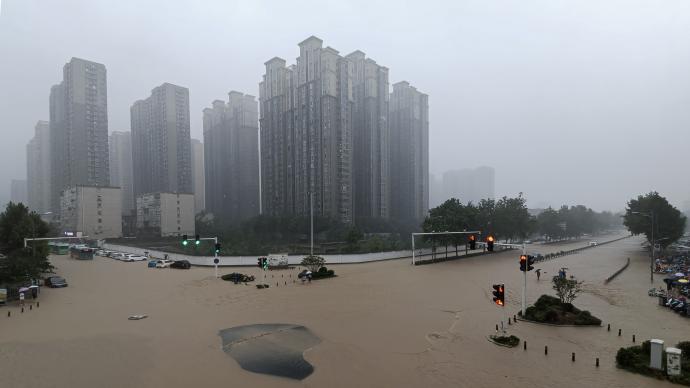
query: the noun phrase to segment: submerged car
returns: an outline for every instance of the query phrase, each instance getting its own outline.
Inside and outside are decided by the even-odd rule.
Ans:
[[[51,276],[47,278],[46,278],[44,283],[47,287],[54,288],[58,288],[67,287],[68,285],[65,279],[59,276]]]
[[[174,262],[174,261],[167,259],[159,259],[161,260],[157,260],[155,267],[158,268],[169,268]]]
[[[138,255],[130,254],[121,259],[123,261],[129,262],[140,261],[146,261],[147,259],[147,257]]]
[[[185,260],[177,260],[179,261],[174,261],[171,265],[170,263],[170,268],[183,269],[189,269],[191,268],[191,264],[189,261]]]

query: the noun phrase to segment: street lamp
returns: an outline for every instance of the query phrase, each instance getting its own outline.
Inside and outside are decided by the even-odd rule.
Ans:
[[[650,267],[650,282],[654,283],[653,282],[654,257],[655,247],[654,231],[655,227],[655,213],[651,209],[649,213],[643,212],[629,212],[632,214],[642,215],[651,219],[651,232]]]

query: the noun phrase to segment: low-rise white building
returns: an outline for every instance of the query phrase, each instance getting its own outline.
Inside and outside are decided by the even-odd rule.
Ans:
[[[62,191],[60,201],[60,218],[62,232],[80,232],[84,235],[94,239],[113,238],[122,237],[122,206],[121,191],[120,187],[86,186],[78,185]]]
[[[146,234],[164,237],[184,235],[185,234],[192,236],[195,234],[195,202],[193,194],[166,193],[150,193],[137,196],[137,226],[138,234]]]

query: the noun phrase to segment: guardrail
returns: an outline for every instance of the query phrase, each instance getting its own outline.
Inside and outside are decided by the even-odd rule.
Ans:
[[[584,250],[593,248],[615,242],[631,237],[632,236],[624,236],[616,239],[603,242],[596,245],[591,245],[578,248],[566,251],[561,251],[547,254],[535,260],[535,262],[542,262],[547,260],[551,260],[565,256],[579,253]]]
[[[604,284],[608,284],[610,281],[614,279],[628,267],[630,263],[630,258],[628,257],[625,265],[613,274],[607,278],[605,279]]]

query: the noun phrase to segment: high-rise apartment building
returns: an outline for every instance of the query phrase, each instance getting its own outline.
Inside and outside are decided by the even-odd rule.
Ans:
[[[194,196],[195,212],[197,214],[205,210],[205,176],[204,153],[204,145],[199,139],[191,139],[192,165],[192,183]]]
[[[51,212],[51,191],[50,184],[51,180],[50,129],[48,121],[38,121],[35,127],[35,135],[27,145],[27,179],[28,205],[31,210],[40,214]]]
[[[218,100],[214,101],[211,108],[205,108],[203,118],[206,197],[206,209],[210,212],[222,223],[232,224],[260,214],[260,192],[258,108],[255,97],[231,90],[228,103]]]
[[[116,187],[121,187],[122,205],[123,215],[132,215],[136,210],[136,206],[133,189],[132,149],[131,138],[130,132],[116,131],[110,135],[109,144],[110,170],[110,185]]]
[[[311,202],[313,202],[314,214],[331,217],[349,223],[353,221],[354,214],[353,181],[353,80],[354,66],[352,61],[339,55],[338,51],[329,47],[324,48],[322,40],[313,36],[299,43],[300,53],[295,65],[287,67],[284,59],[274,58],[265,63],[266,71],[260,84],[260,95],[262,210],[265,215],[309,215]]]
[[[405,81],[393,84],[393,90],[390,101],[391,163],[390,161],[391,179],[391,218],[406,221],[421,221],[426,217],[429,206],[429,133],[428,110],[428,96],[420,92]]]
[[[388,120],[389,104],[389,92],[388,69],[379,65],[360,51],[355,51],[345,57],[352,62],[353,72],[352,88],[353,92],[352,129],[353,144],[354,200],[355,218],[361,217],[388,218],[390,202],[389,167],[390,156],[389,151],[389,124]]]
[[[77,185],[100,186],[108,186],[110,182],[109,175],[107,93],[106,68],[101,64],[73,57],[63,68],[63,81],[51,88],[50,101],[51,173],[51,206],[55,214],[60,213],[60,196],[63,190]]]
[[[136,101],[130,109],[131,117],[132,148],[134,177],[133,184],[135,197],[145,193],[163,192],[182,193],[192,193],[192,173],[189,106],[189,92],[187,88],[168,83],[164,84],[153,89],[151,96],[144,100]]]

